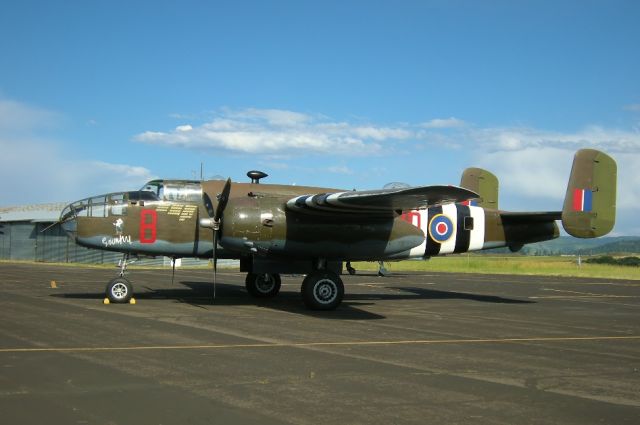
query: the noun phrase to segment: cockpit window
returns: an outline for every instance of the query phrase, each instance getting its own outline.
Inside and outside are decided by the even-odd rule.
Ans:
[[[196,181],[163,181],[155,180],[148,183],[141,189],[140,193],[153,194],[159,199],[163,200],[179,202],[198,202],[202,200],[202,188],[200,183]]]
[[[130,191],[132,192],[128,192],[128,197],[129,201],[155,201],[159,200],[159,198],[155,193],[148,191]]]
[[[161,201],[163,198],[163,193],[162,195],[164,185],[162,181],[150,181],[141,188],[140,191],[154,193]]]
[[[164,199],[172,201],[195,202],[202,200],[202,189],[200,183],[189,183],[171,184],[167,183],[164,188]]]
[[[89,209],[90,207],[89,215],[92,217],[106,217],[106,196],[97,196],[99,197],[94,197],[89,200]]]

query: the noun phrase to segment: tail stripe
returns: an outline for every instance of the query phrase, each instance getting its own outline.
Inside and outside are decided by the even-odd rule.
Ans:
[[[592,210],[592,191],[588,189],[575,189],[574,192],[573,203],[573,207],[574,211],[588,212]]]

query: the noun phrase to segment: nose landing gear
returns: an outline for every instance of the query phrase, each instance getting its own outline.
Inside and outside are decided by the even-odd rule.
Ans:
[[[106,289],[106,298],[112,303],[129,303],[133,296],[133,286],[129,280],[124,277],[129,261],[129,255],[127,252],[120,261],[118,265],[120,269],[117,277],[108,282]]]

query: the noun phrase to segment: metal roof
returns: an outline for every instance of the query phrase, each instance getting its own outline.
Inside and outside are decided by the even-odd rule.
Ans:
[[[31,222],[55,222],[59,219],[61,211],[68,203],[50,203],[48,204],[40,204],[19,206],[7,207],[0,207],[0,222],[22,222],[26,221]]]

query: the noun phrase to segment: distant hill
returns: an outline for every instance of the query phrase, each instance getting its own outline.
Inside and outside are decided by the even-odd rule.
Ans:
[[[625,253],[640,253],[640,237],[607,237],[591,239],[580,239],[567,236],[563,236],[554,240],[527,245],[522,249],[524,255],[573,255],[577,254],[588,255],[602,254]]]
[[[580,239],[567,236],[562,236],[557,239],[549,241],[525,245],[519,253],[526,255],[594,255],[624,253],[640,253],[640,237],[606,237],[591,239]],[[499,249],[483,251],[487,253],[498,253],[511,252],[504,248]]]

